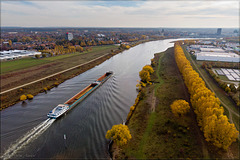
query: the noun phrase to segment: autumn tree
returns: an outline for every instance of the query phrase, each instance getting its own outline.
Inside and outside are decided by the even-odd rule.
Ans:
[[[225,90],[227,93],[231,92],[231,90],[227,85],[225,89]]]
[[[152,74],[154,72],[153,68],[149,65],[145,65],[143,68],[143,70],[146,70],[150,73],[148,74]]]
[[[208,121],[204,127],[204,135],[206,139],[206,141],[209,141],[219,148],[222,148],[226,150],[232,143],[233,142],[235,142],[237,138],[239,133],[236,129],[234,125],[229,123],[228,120],[227,116],[223,115],[217,116],[218,115],[213,115],[207,118]]]
[[[20,101],[23,101],[27,99],[27,96],[25,95],[21,95],[20,97]]]
[[[8,42],[10,47],[11,45],[12,47],[12,41],[10,40]]]
[[[186,114],[188,111],[189,113],[190,108],[189,103],[184,100],[176,100],[170,105],[172,106],[170,106],[173,113],[176,117],[182,116]]]
[[[118,125],[114,125],[111,130],[108,130],[106,136],[107,139],[111,139],[112,140],[119,146],[121,146],[127,144],[127,143],[132,137],[130,133],[129,129],[126,125],[120,124]]]
[[[76,46],[76,51],[79,52],[83,52],[83,47],[79,46]]]
[[[83,40],[80,44],[81,47],[86,47],[86,44]]]
[[[147,83],[151,80],[149,72],[146,70],[141,70],[139,73],[139,75],[141,79],[141,81],[145,82],[146,83]]]
[[[142,82],[146,83],[150,83],[151,80],[150,75],[154,72],[153,68],[149,65],[145,65],[147,66],[144,66],[142,70],[139,72],[139,76],[140,76]]]
[[[197,72],[193,69],[190,63],[187,59],[181,47],[178,43],[175,43],[174,50],[175,59],[178,67],[183,77],[185,85],[186,85],[190,94],[190,100],[195,112],[197,116],[197,120],[198,124],[201,128],[199,128],[203,131],[205,139],[210,142],[217,147],[221,148],[226,149],[230,146],[232,142],[236,141],[239,133],[236,128],[235,125],[230,123],[227,117],[223,115],[224,111],[223,107],[221,107],[220,101],[215,95],[212,91],[207,88],[204,82]],[[226,89],[229,93],[231,90],[226,83],[222,83],[221,86],[222,88]]]

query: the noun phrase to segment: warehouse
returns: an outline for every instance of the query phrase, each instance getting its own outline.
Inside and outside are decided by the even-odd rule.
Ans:
[[[7,51],[4,51],[0,52],[0,61],[8,60],[12,60],[21,58],[26,57],[34,57],[36,55],[41,55],[41,52],[34,51],[20,50],[11,50]]]
[[[209,61],[215,61],[230,62],[240,62],[239,59],[240,58],[239,55],[238,55],[234,53],[218,52],[199,52],[201,53],[197,53],[196,59],[198,60]]]

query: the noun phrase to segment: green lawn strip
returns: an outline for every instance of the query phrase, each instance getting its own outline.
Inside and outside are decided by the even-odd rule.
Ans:
[[[218,75],[218,76],[221,80],[228,81],[229,81],[228,78],[224,75]]]
[[[236,113],[240,113],[239,112],[236,107],[235,104],[226,94],[214,81],[205,70],[200,67],[200,65],[195,65],[198,66],[199,71],[201,72],[204,77],[205,78],[201,77],[206,80],[213,90],[218,98],[229,107]],[[192,59],[191,59],[189,54],[186,50],[184,46],[183,49],[185,53],[186,56],[191,63],[195,71],[197,71],[197,70]],[[239,124],[240,118],[234,118],[233,121],[234,125],[239,127]],[[229,116],[229,111],[225,111],[226,115]],[[228,110],[224,105],[224,110]],[[232,115],[234,115],[233,113]],[[207,86],[207,83],[206,84]]]
[[[151,137],[149,137],[150,133],[152,132],[152,128],[155,122],[156,118],[156,113],[154,112],[152,112],[149,117],[147,127],[143,135],[139,145],[138,147],[138,151],[136,152],[134,157],[136,157],[138,159],[145,159],[147,158],[145,154],[145,149],[147,146],[146,147],[147,141],[151,141]]]
[[[113,45],[108,45],[106,46],[94,46],[91,51],[85,51],[81,53],[77,52],[76,53],[60,55],[56,56],[43,58],[37,59],[29,57],[30,58],[25,58],[17,60],[2,62],[1,63],[1,74],[28,68],[31,67],[44,64],[50,63],[54,61],[59,60],[61,61],[67,58],[74,58],[83,54],[87,54],[101,52],[105,50],[114,49],[115,49],[119,46]]]
[[[1,62],[1,74],[17,70],[24,69],[30,67],[39,65],[48,63],[48,60],[44,59],[35,59],[28,57],[30,58],[25,58],[17,60],[11,61]]]
[[[149,136],[152,131],[153,124],[155,123],[156,117],[156,113],[154,112],[150,114],[148,121],[147,127],[140,142],[140,144],[138,150],[138,151],[135,156],[137,159],[141,159],[140,158],[144,159],[146,158],[145,153],[146,148],[145,150],[146,146],[147,148],[146,143],[149,141],[151,141],[151,137]],[[157,76],[157,82],[159,82],[160,83],[155,83],[154,86],[154,93],[156,96],[156,92],[160,86],[164,83],[164,81],[159,74],[161,69],[161,65],[162,57],[164,56],[165,52],[161,52],[163,53],[159,53],[160,55],[158,63],[159,65],[157,67],[157,72],[155,73]]]
[[[163,55],[164,57],[165,52],[162,52],[159,58],[159,60],[158,64],[159,64],[157,68],[157,72],[156,73],[158,80],[156,80],[160,83],[156,83],[156,87],[154,89],[154,93],[156,97],[156,91],[164,82],[164,81],[161,77],[160,75],[161,65],[160,66]]]

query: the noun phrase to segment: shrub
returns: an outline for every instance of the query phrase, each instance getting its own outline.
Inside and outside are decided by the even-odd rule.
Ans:
[[[132,111],[136,108],[133,106],[132,106],[130,107],[130,111]]]
[[[21,95],[20,97],[20,101],[23,101],[27,99],[27,96],[25,95]]]
[[[234,84],[231,83],[229,87],[230,88],[232,92],[236,93],[237,91],[237,90]]]
[[[38,59],[40,58],[40,55],[35,55],[35,58]]]
[[[227,86],[225,89],[225,90],[227,93],[231,92],[231,89]]]
[[[44,58],[47,56],[44,52],[42,55],[43,59]]]
[[[34,96],[30,94],[27,94],[27,98],[29,99],[33,99]]]
[[[127,49],[131,48],[128,44],[125,48]]]
[[[54,85],[57,86],[60,84],[57,82],[55,82]]]

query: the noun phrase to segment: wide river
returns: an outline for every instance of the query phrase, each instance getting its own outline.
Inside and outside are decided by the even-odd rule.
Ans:
[[[106,133],[113,125],[122,123],[126,118],[130,108],[134,103],[137,93],[136,88],[137,80],[139,80],[139,72],[145,64],[149,64],[155,53],[164,51],[168,48],[174,46],[171,42],[176,39],[167,39],[140,44],[113,57],[101,64],[61,84],[56,88],[51,89],[47,94],[43,93],[39,94],[32,100],[24,104],[20,103],[1,111],[1,154],[2,158],[72,158],[96,159],[108,157],[107,149],[108,145],[108,140],[104,138]],[[47,113],[57,105],[63,103],[106,72],[107,71],[113,71],[114,75],[83,101],[64,116],[54,121],[47,120]],[[64,140],[64,133],[66,138]]]

